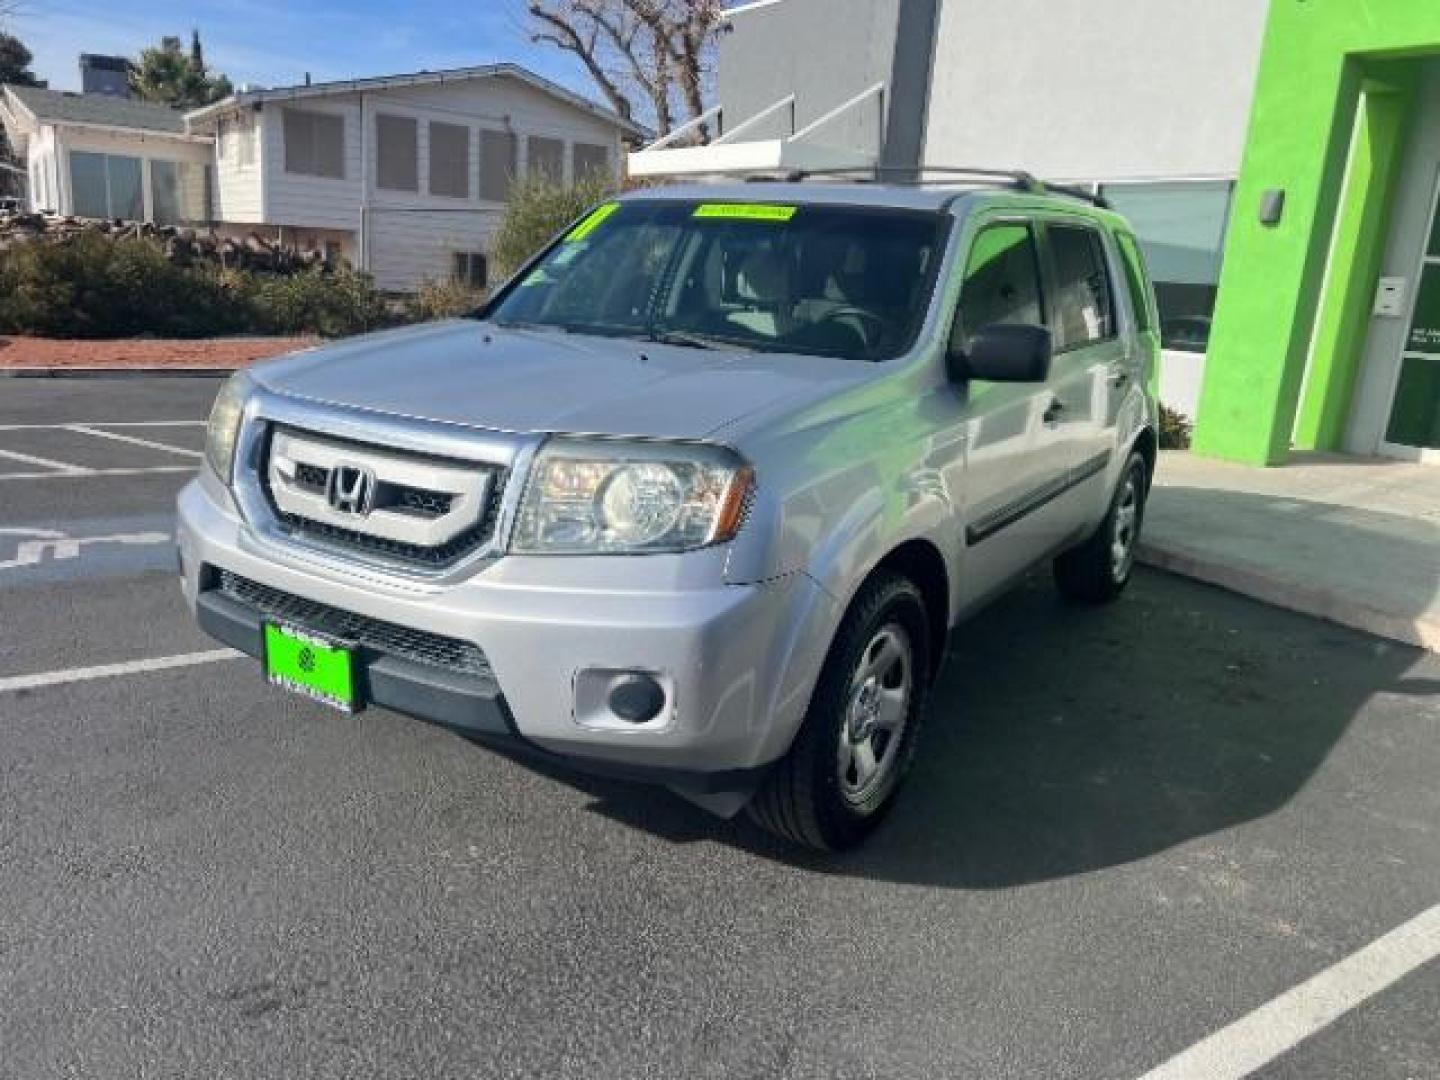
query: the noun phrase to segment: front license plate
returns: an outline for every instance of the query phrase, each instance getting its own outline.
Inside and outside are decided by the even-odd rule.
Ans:
[[[273,684],[306,696],[322,704],[349,713],[357,710],[352,650],[343,645],[292,627],[267,622],[264,627],[264,668],[267,680]]]

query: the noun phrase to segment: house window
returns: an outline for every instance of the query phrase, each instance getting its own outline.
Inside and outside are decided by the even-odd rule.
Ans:
[[[382,189],[418,193],[418,125],[414,118],[378,114],[376,118],[377,156],[377,186]]]
[[[609,179],[611,175],[608,148],[603,145],[580,143],[576,142],[572,147],[573,163],[573,176],[577,182],[590,177]]]
[[[539,137],[531,137],[528,142],[528,151],[527,174],[532,177],[543,177],[557,183],[563,181],[563,169],[564,143],[558,139]]]
[[[80,217],[111,218],[138,221],[143,219],[142,167],[140,158],[73,151],[69,154],[72,196],[72,212]]]
[[[429,189],[431,195],[470,198],[469,171],[469,145],[470,133],[467,127],[445,123],[432,122],[429,126]]]
[[[153,221],[158,225],[175,225],[181,221],[179,167],[177,162],[152,160],[150,169],[152,213]]]
[[[1226,181],[1106,184],[1100,190],[1113,207],[1130,221],[1152,277],[1160,319],[1163,348],[1202,354],[1206,349],[1218,288],[1224,236],[1228,220],[1233,185]]]
[[[481,162],[481,198],[489,201],[502,202],[506,200],[517,171],[517,138],[508,132],[483,130],[480,136]]]
[[[454,256],[454,265],[453,276],[455,281],[477,289],[484,289],[488,283],[488,268],[486,256],[482,253],[456,252]]]
[[[344,179],[344,118],[339,115],[306,111],[288,108],[283,110],[283,130],[286,173],[340,179]]]

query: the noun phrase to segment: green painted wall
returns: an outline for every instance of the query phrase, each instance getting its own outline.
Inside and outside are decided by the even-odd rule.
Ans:
[[[1194,439],[1195,452],[1257,464],[1282,462],[1289,447],[1312,338],[1316,349],[1299,435],[1305,445],[1338,446],[1360,353],[1398,158],[1403,149],[1414,83],[1410,60],[1440,52],[1440,0],[1272,0],[1244,159],[1227,234],[1226,251]],[[1262,227],[1257,217],[1263,194],[1272,188],[1286,191],[1285,213],[1278,227]],[[1334,239],[1335,271],[1325,278]],[[1346,188],[1347,165],[1356,183]]]

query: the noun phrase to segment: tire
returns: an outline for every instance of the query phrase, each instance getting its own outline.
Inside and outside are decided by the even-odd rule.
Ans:
[[[890,809],[913,757],[928,690],[931,646],[924,599],[914,584],[898,574],[882,571],[867,581],[847,612],[825,661],[805,719],[787,755],[774,768],[748,807],[749,816],[763,828],[793,843],[824,851],[842,850],[858,844]]]
[[[1054,560],[1053,571],[1056,585],[1064,598],[1075,603],[1102,604],[1114,601],[1123,591],[1131,577],[1144,516],[1145,501],[1148,490],[1148,467],[1142,454],[1132,452],[1122,472],[1105,518],[1095,533],[1082,543],[1066,551]]]

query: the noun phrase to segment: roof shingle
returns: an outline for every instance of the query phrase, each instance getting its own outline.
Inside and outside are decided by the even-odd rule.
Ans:
[[[80,123],[181,134],[185,132],[184,114],[178,110],[162,105],[99,94],[78,94],[47,89],[6,84],[4,88],[14,95],[39,121]]]

